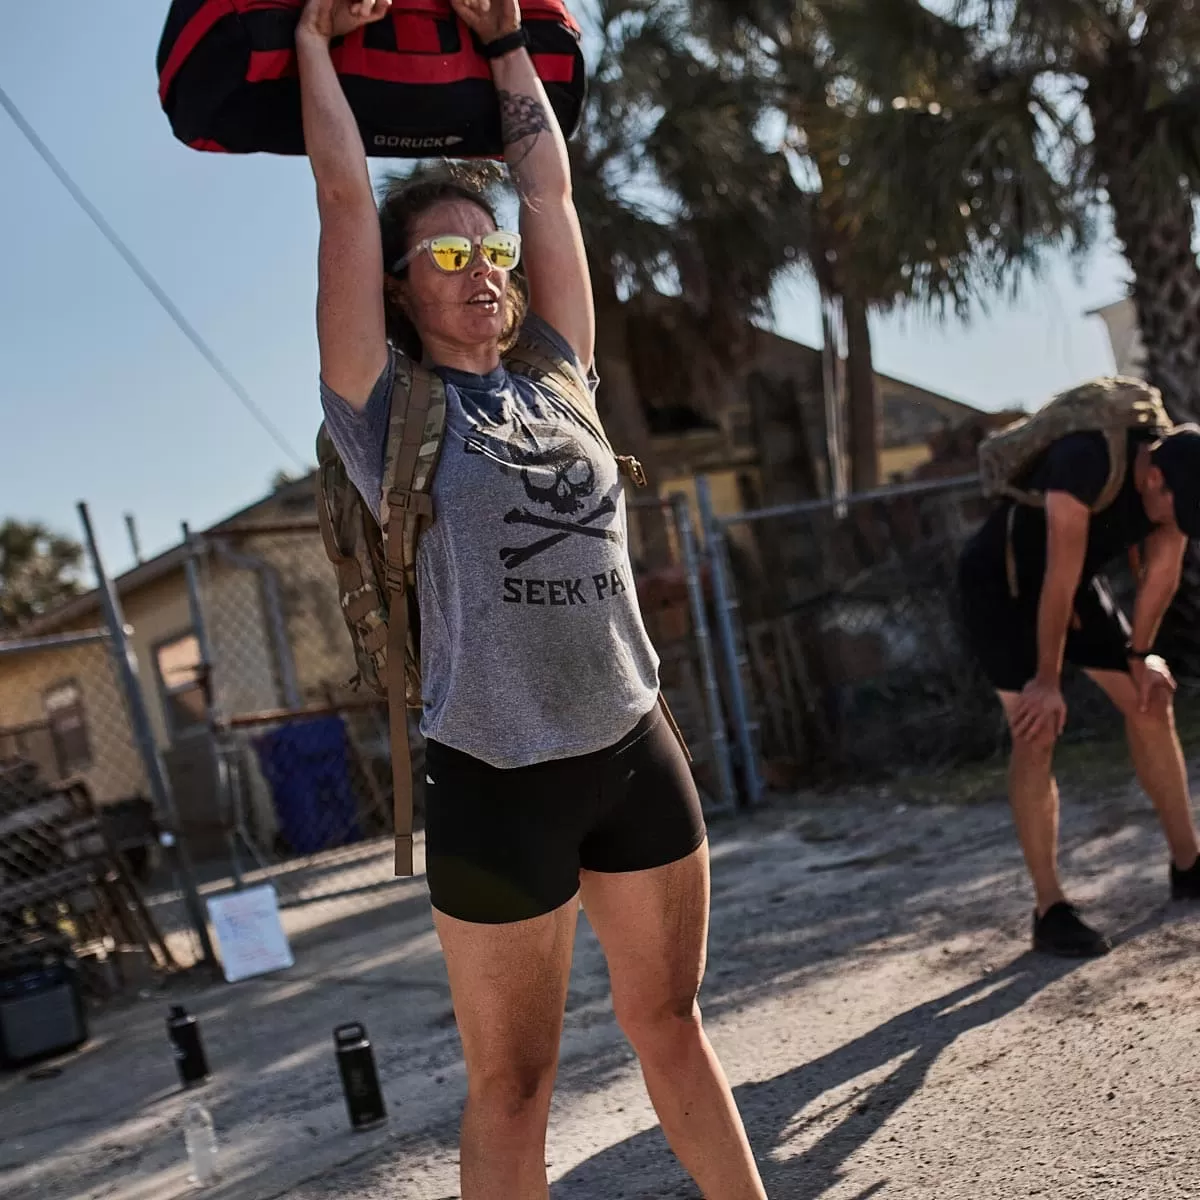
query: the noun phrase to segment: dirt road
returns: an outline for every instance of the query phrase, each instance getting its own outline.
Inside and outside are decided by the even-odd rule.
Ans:
[[[1165,851],[1144,800],[1130,788],[1084,804],[1067,792],[1063,859],[1076,896],[1120,942],[1108,959],[1076,966],[1027,954],[1029,913],[1026,886],[1004,805],[903,807],[887,796],[772,812],[714,828],[714,911],[709,975],[703,998],[710,1033],[731,1077],[773,1198],[978,1200],[1200,1197],[1200,910],[1167,905]],[[221,1137],[225,1181],[202,1195],[240,1200],[443,1200],[457,1195],[455,1140],[464,1084],[443,972],[420,882],[391,889],[375,907],[340,920],[309,913],[292,932],[298,967],[269,979],[205,989],[186,1001],[200,1014],[217,1075],[205,1092]],[[10,1077],[1,1084],[0,1191],[13,1197],[163,1200],[186,1192],[177,1120],[182,1108],[162,1039],[163,997],[100,1019],[95,1043],[50,1081]],[[599,948],[581,928],[547,1156],[555,1200],[696,1196],[659,1135],[634,1063],[613,1022]],[[392,1115],[386,1131],[349,1134],[330,1052],[330,1028],[346,1019],[363,1019],[372,1033]]]

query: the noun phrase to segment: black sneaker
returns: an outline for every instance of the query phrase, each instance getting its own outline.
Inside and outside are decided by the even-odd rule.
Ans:
[[[1185,870],[1181,870],[1172,864],[1170,870],[1170,885],[1172,900],[1195,900],[1200,899],[1200,856],[1191,867]]]
[[[1035,950],[1062,957],[1087,958],[1103,956],[1111,950],[1111,943],[1107,937],[1084,922],[1080,917],[1077,908],[1065,901],[1052,905],[1040,918],[1035,911],[1033,923],[1033,945]]]

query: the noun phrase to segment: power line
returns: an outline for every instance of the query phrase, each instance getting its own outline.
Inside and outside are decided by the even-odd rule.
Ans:
[[[0,86],[0,105],[77,203],[199,352],[278,447],[301,469],[308,470],[308,465],[293,449],[280,431],[188,320],[74,181],[30,125],[5,91]]]

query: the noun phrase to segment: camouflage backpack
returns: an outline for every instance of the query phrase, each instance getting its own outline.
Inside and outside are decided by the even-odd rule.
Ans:
[[[1023,505],[1042,507],[1045,503],[1044,493],[1021,485],[1035,461],[1055,442],[1068,434],[1097,431],[1105,437],[1109,455],[1109,475],[1090,511],[1100,513],[1112,504],[1123,486],[1128,465],[1128,433],[1136,428],[1169,432],[1171,423],[1158,390],[1141,381],[1122,377],[1097,378],[1057,395],[1035,413],[989,435],[979,446],[979,462],[982,491],[988,497],[1007,497]],[[1016,506],[1008,514],[1007,577],[1012,595],[1017,596],[1016,565],[1011,543]]]
[[[436,519],[430,495],[445,431],[446,394],[440,377],[393,350],[394,377],[378,514],[371,513],[348,475],[323,423],[317,436],[318,512],[326,554],[335,567],[343,616],[352,638],[358,671],[355,682],[388,699],[395,835],[395,875],[413,875],[413,815],[412,772],[407,709],[421,709],[420,622],[416,585],[417,546],[421,533]],[[503,360],[509,372],[537,380],[569,405],[607,447],[591,392],[550,341],[527,328]],[[636,459],[614,455],[623,473],[641,487],[646,480]]]

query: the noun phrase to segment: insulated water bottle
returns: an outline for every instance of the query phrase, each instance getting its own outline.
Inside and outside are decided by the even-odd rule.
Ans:
[[[172,1005],[167,1022],[168,1035],[172,1045],[181,1082],[187,1088],[205,1081],[210,1074],[201,1038],[197,1019],[181,1005]]]
[[[386,1121],[386,1110],[380,1087],[371,1046],[364,1026],[359,1023],[349,1023],[336,1027],[333,1034],[337,1060],[351,1125],[354,1130],[369,1129]]]

